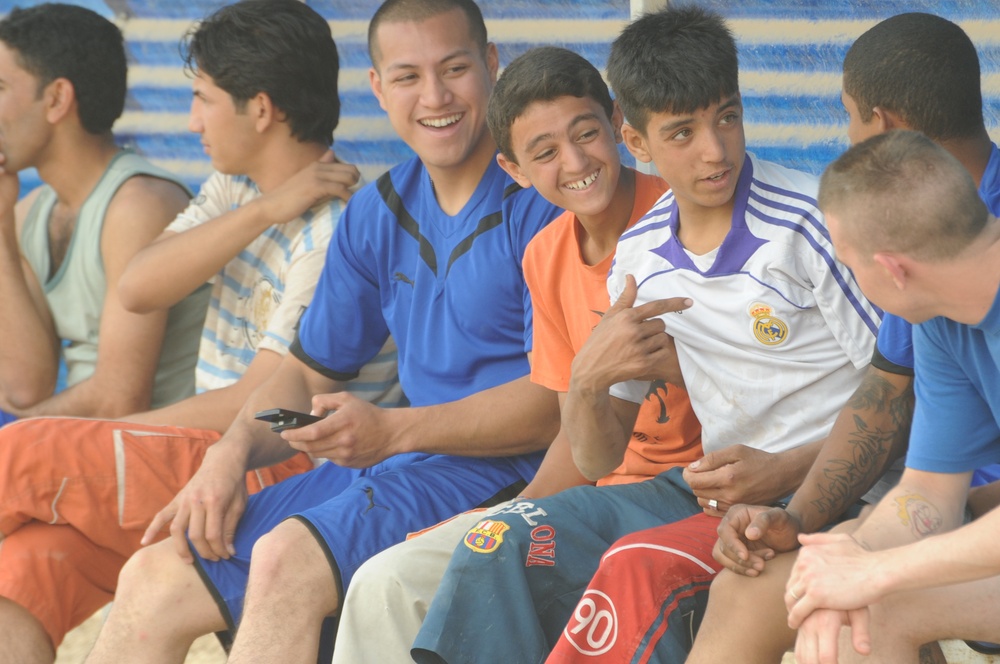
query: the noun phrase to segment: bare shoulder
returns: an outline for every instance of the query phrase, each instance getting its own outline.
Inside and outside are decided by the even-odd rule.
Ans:
[[[19,237],[25,220],[29,212],[42,191],[43,187],[39,186],[26,194],[15,204],[15,216],[17,232]]]
[[[153,176],[136,175],[124,182],[115,194],[109,205],[106,217],[106,223],[155,224],[161,230],[185,208],[189,201],[189,195],[183,187],[173,182]]]

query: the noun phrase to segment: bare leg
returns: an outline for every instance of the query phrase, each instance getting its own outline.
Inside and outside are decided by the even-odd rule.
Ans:
[[[182,663],[193,641],[201,635],[226,629],[226,624],[213,598],[193,566],[182,561],[174,551],[172,542],[165,541],[139,551],[126,564],[121,573],[115,603],[92,651],[86,661],[91,664],[128,662],[161,663]]]
[[[47,634],[40,623],[26,610],[15,602],[0,597],[0,662],[17,662],[21,664],[52,664],[55,658],[53,646]]]
[[[867,664],[923,661],[936,661],[917,658],[923,655],[921,644],[951,638],[1000,642],[1000,616],[996,610],[1000,597],[1000,577],[994,577],[986,580],[916,592],[899,593],[886,598],[879,604],[871,607],[872,654],[864,658],[856,653],[851,645],[848,630],[843,630],[839,652],[840,662],[857,662]]]
[[[324,550],[308,528],[301,521],[290,519],[281,523],[256,543],[253,550],[243,616],[229,660],[230,664],[258,662],[311,663],[316,660],[322,623],[325,617],[337,611],[340,601],[333,572]]]
[[[688,664],[730,662],[780,663],[784,653],[795,645],[795,632],[787,627],[787,612],[783,599],[785,585],[796,557],[794,553],[780,555],[768,562],[763,573],[758,577],[747,577],[725,570],[716,577],[712,584],[707,609],[692,650],[687,660]]]

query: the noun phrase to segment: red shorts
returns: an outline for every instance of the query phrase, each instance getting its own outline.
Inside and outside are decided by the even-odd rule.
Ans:
[[[602,556],[601,563],[558,641],[546,661],[550,664],[573,662],[617,664],[650,662],[654,653],[662,655],[660,661],[683,661],[692,636],[691,625],[685,625],[694,597],[706,598],[711,581],[721,568],[711,555],[717,536],[718,518],[698,514],[677,522],[633,533],[620,539]]]
[[[221,437],[214,431],[75,418],[39,418],[22,420],[0,428],[0,584],[0,595],[21,605],[40,621],[57,648],[66,633],[111,600],[117,581],[118,573],[128,557],[140,547],[139,541],[155,514],[175,496],[201,464],[206,449]],[[250,493],[313,468],[311,458],[301,453],[282,464],[246,474]]]

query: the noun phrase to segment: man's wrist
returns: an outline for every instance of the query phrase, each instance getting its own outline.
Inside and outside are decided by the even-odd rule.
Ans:
[[[393,454],[399,454],[417,452],[420,444],[419,425],[422,415],[426,413],[424,408],[401,407],[403,408],[390,408],[384,409],[383,415],[386,419],[391,438],[387,443]]]

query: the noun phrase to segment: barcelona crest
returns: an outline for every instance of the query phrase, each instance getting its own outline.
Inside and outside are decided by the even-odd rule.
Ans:
[[[503,533],[511,528],[510,526],[502,522],[488,519],[480,522],[467,533],[464,539],[465,545],[474,552],[481,553],[491,553],[495,551],[503,541]]]

